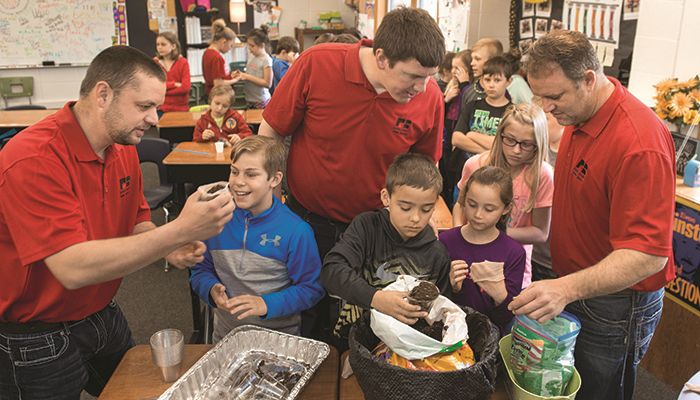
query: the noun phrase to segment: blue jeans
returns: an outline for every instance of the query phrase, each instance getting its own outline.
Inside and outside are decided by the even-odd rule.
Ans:
[[[63,324],[63,328],[39,333],[12,334],[0,332],[0,400],[18,399],[80,399],[80,392],[84,389],[94,396],[98,396],[126,351],[134,345],[129,327],[118,305],[113,301],[102,310],[82,320]]]
[[[663,303],[663,288],[653,292],[638,292],[630,290],[571,303],[566,309],[580,319],[582,328],[577,338],[575,350],[575,365],[581,376],[582,386],[576,398],[583,399],[608,400],[633,398],[637,367],[648,348],[655,329],[660,320]]]

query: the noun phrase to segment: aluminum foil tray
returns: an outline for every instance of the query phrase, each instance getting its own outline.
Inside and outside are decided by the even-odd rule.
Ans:
[[[295,399],[302,389],[306,385],[320,365],[329,355],[330,349],[328,345],[318,341],[283,333],[251,325],[246,325],[234,329],[228,334],[199,360],[159,397],[159,400],[195,400],[201,398],[208,388],[206,387],[207,379],[212,373],[217,373],[234,359],[250,351],[264,352],[304,363],[310,366],[307,371],[292,389],[285,400]]]

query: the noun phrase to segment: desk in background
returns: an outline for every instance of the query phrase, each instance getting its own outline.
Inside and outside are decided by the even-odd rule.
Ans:
[[[0,129],[9,128],[25,128],[38,122],[48,116],[58,111],[58,110],[53,109],[51,110],[26,110],[4,111],[0,111]]]
[[[160,137],[169,140],[171,144],[190,141],[192,140],[194,128],[203,112],[176,111],[164,113],[158,123],[158,127],[160,132]],[[238,110],[238,112],[242,114],[247,124],[252,125],[259,125],[262,120],[262,109]]]
[[[156,366],[152,363],[150,345],[138,345],[127,352],[108,382],[99,398],[101,400],[132,400],[155,399],[173,384],[162,382],[159,371]],[[303,400],[336,400],[338,396],[338,376],[339,354],[332,346],[330,353],[297,398]],[[181,366],[181,373],[185,372],[209,350],[213,345],[185,345],[185,353],[183,362]]]

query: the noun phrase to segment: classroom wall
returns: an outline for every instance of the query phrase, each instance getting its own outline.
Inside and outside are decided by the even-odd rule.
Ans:
[[[697,49],[697,40],[700,36],[700,4],[699,0],[644,0],[641,4],[634,49],[629,87],[631,92],[649,106],[654,106],[653,97],[655,93],[654,85],[664,79],[676,77],[682,80],[686,80],[700,73],[700,53]]]
[[[353,9],[345,4],[343,0],[278,0],[278,4],[283,8],[282,15],[280,22],[280,34],[283,36],[290,36],[294,37],[294,28],[298,25],[300,20],[307,20],[307,26],[310,27],[318,25],[318,15],[320,12],[335,11],[340,11],[344,23],[346,27],[355,27],[355,13]],[[313,43],[313,38],[309,37],[303,48],[309,48]]]
[[[505,51],[509,50],[509,28],[510,0],[471,0],[468,43],[470,47],[479,39],[485,37],[489,37],[499,39],[502,43]]]

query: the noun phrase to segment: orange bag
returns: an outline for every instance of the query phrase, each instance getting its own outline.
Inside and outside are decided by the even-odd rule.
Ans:
[[[475,364],[476,360],[472,349],[466,342],[456,350],[448,353],[438,353],[421,360],[409,360],[396,354],[392,351],[381,341],[372,353],[392,365],[408,369],[416,370],[435,371],[441,372],[450,371],[467,368]]]

